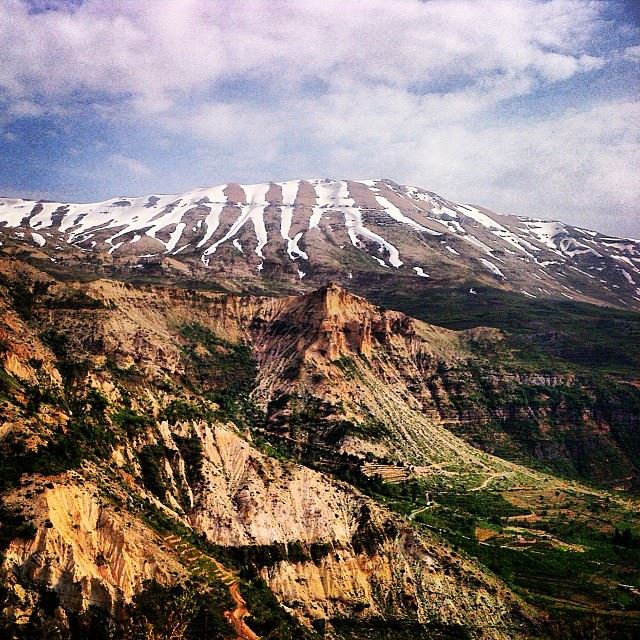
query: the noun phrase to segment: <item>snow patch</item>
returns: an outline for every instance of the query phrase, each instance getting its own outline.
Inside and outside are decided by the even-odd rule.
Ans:
[[[495,275],[500,277],[506,279],[502,271],[492,262],[481,257],[479,260],[481,264]]]
[[[44,237],[38,233],[34,232],[30,232],[33,240],[38,246],[42,247],[46,245],[46,241]]]

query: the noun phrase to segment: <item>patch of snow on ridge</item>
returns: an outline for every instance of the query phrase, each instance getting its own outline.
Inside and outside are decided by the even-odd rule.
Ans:
[[[287,251],[290,258],[294,261],[298,256],[308,261],[308,254],[298,247],[298,243],[301,239],[303,237],[303,233],[299,231],[293,239],[288,238]]]
[[[500,269],[492,262],[483,258],[479,258],[479,260],[483,266],[496,275],[505,279],[506,278]]]
[[[317,205],[322,208],[338,208],[342,205],[353,206],[353,202],[348,195],[348,189],[346,181],[313,180],[312,183],[317,199]]]
[[[295,260],[299,257],[308,260],[308,255],[298,247],[298,242],[304,237],[302,232],[297,233],[294,238],[290,238],[290,231],[293,217],[294,205],[299,189],[300,181],[290,181],[288,182],[276,183],[281,187],[283,203],[281,207],[281,218],[280,231],[282,238],[287,241],[287,252],[291,260]]]
[[[221,244],[234,237],[249,219],[252,221],[256,235],[258,243],[255,251],[259,257],[263,257],[261,250],[267,241],[266,229],[264,225],[264,220],[263,213],[268,204],[266,200],[266,194],[270,187],[270,183],[260,183],[262,184],[240,185],[244,192],[246,200],[248,204],[240,206],[241,212],[225,235],[207,248],[203,253],[202,259],[205,264],[208,264],[207,256],[214,253]],[[234,242],[234,246],[242,252],[242,248]]]
[[[478,239],[474,236],[468,234],[463,236],[463,240],[475,246],[488,255],[492,255],[493,249]]]
[[[284,206],[293,206],[295,202],[299,190],[300,182],[301,181],[297,180],[295,181],[291,181],[276,183],[281,187],[282,191],[282,198]]]
[[[429,233],[431,235],[439,235],[438,233],[427,228],[419,224],[410,218],[406,216],[394,205],[384,197],[376,195],[375,197],[376,201],[380,204],[391,218],[402,223],[407,224],[417,230]]]
[[[386,250],[389,255],[389,263],[396,268],[400,267],[403,263],[400,259],[398,249],[392,244],[379,235],[368,229],[362,222],[362,213],[349,194],[347,181],[314,181],[313,185],[317,196],[319,206],[323,208],[330,208],[343,213],[348,235],[353,245],[357,248],[363,248],[359,236],[375,243],[382,249]]]
[[[186,226],[185,222],[180,222],[176,227],[176,228],[171,235],[166,245],[166,252],[171,252],[176,246]]]
[[[44,237],[38,233],[34,232],[30,232],[33,240],[38,246],[42,247],[46,245],[46,241]]]
[[[434,201],[427,192],[420,188],[413,186],[407,186],[405,190],[406,194],[411,198],[425,202],[434,203]]]
[[[576,256],[576,255],[591,254],[597,257],[602,257],[602,255],[593,249],[571,237],[563,237],[559,243],[559,247],[563,254],[572,258]]]
[[[555,221],[531,220],[526,220],[524,223],[529,231],[536,239],[549,248],[555,250],[557,247],[555,240],[558,237],[567,235],[567,231],[563,224]]]
[[[419,276],[425,278],[430,278],[430,276],[426,273],[424,271],[422,267],[414,266],[413,269],[416,273]]]
[[[199,248],[204,246],[210,239],[218,228],[221,214],[224,208],[228,204],[228,199],[224,192],[226,184],[218,187],[208,190],[206,196],[210,202],[206,206],[210,207],[210,212],[206,217],[204,221],[206,228],[205,234],[195,247]]]
[[[5,222],[7,227],[18,227],[24,217],[28,216],[36,204],[36,202],[32,201],[17,199],[3,199],[0,203],[2,205],[0,208],[0,223]]]
[[[636,270],[637,270],[637,268],[633,262],[628,257],[624,256],[610,256],[614,259],[620,262],[622,262],[628,265],[632,268]]]
[[[486,214],[482,213],[476,208],[469,205],[459,205],[456,210],[469,217],[488,229],[492,234],[511,245],[530,258],[535,258],[531,251],[536,252],[540,250]]]
[[[35,215],[30,219],[29,223],[32,228],[41,227],[46,228],[51,227],[53,223],[52,216],[55,211],[62,206],[60,203],[39,203],[43,209],[39,213]]]
[[[477,209],[469,205],[460,205],[456,207],[459,212],[468,217],[471,218],[483,226],[488,228],[491,230],[501,230],[508,231],[508,229],[487,215],[481,212]]]
[[[241,217],[244,221],[251,219],[256,234],[257,242],[255,252],[259,257],[264,258],[262,251],[268,240],[264,219],[264,212],[269,204],[266,199],[266,195],[270,188],[270,183],[261,183],[263,184],[240,185],[245,193],[247,204],[241,207],[242,212]],[[241,224],[238,229],[242,226]]]

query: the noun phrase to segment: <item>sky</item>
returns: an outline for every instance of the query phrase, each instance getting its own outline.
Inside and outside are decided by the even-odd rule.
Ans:
[[[402,184],[421,186],[457,202],[478,204],[499,212],[556,219],[615,235],[640,238],[640,1],[631,0],[203,0],[0,0],[0,195],[87,203],[112,197],[171,193],[229,182],[258,182],[317,177],[360,179],[388,178]]]

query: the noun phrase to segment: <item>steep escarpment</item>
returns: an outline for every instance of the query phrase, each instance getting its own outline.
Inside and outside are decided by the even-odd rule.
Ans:
[[[7,623],[23,630],[55,617],[65,629],[90,629],[89,604],[96,604],[116,626],[159,617],[160,603],[189,603],[195,592],[210,594],[198,607],[185,606],[183,623],[193,630],[217,615],[222,638],[239,592],[247,604],[246,624],[261,638],[352,636],[358,630],[376,637],[394,627],[411,637],[506,638],[546,633],[538,624],[550,597],[547,579],[555,573],[561,549],[570,549],[573,584],[588,584],[602,557],[588,550],[615,547],[615,531],[635,524],[634,497],[600,492],[515,463],[543,456],[529,441],[565,442],[557,458],[573,459],[567,433],[584,444],[598,422],[610,425],[609,441],[632,475],[634,442],[618,434],[615,420],[634,420],[633,404],[610,400],[610,414],[601,400],[577,392],[590,383],[581,372],[523,367],[503,330],[480,328],[455,332],[380,308],[332,283],[304,296],[244,296],[99,280],[88,283],[60,282],[18,262],[0,262],[4,294],[1,425],[3,509],[2,544]],[[599,591],[576,595],[576,601],[610,602],[616,586],[636,580],[607,556],[611,578],[597,582]],[[522,568],[520,551],[537,544],[545,562],[530,575]],[[530,602],[526,605],[492,571],[518,589]],[[574,540],[575,531],[591,531],[588,544]],[[584,430],[571,431],[577,415],[585,417]],[[582,520],[563,529],[566,519],[579,513]],[[577,471],[606,480],[587,466]],[[597,530],[586,515],[598,511]]]
[[[385,622],[413,625],[418,635],[467,633],[481,638],[508,638],[510,628],[530,624],[532,614],[503,584],[425,530],[421,532],[342,481],[283,458],[284,454],[260,437],[260,406],[251,397],[267,347],[256,338],[284,312],[298,313],[299,299],[266,300],[136,288],[105,282],[63,285],[45,276],[38,294],[33,288],[37,272],[27,269],[19,275],[5,271],[7,312],[3,386],[2,424],[3,552],[3,623],[15,633],[31,633],[39,625],[54,624],[65,633],[91,629],[90,604],[109,615],[114,628],[136,619],[136,612],[186,580],[197,580],[206,592],[225,592],[215,562],[210,569],[197,565],[212,557],[237,575],[251,617],[247,623],[262,637],[282,637],[338,628],[341,621],[360,620],[364,626]],[[19,287],[32,291],[28,310],[15,307]],[[285,608],[273,603],[267,616],[263,608],[268,592],[274,594]],[[300,352],[304,361],[309,352],[301,335]],[[184,624],[195,625],[200,614],[196,611]],[[277,392],[272,383],[263,392]]]
[[[634,380],[611,376],[540,356],[541,363],[530,362],[532,347],[526,355],[513,346],[508,335],[498,329],[480,328],[456,332],[419,322],[399,312],[383,310],[335,285],[331,284],[282,308],[272,321],[254,326],[251,335],[260,361],[258,387],[253,396],[266,403],[277,398],[269,407],[269,418],[274,428],[295,429],[312,437],[328,436],[350,446],[358,438],[360,448],[375,439],[378,451],[417,463],[440,462],[452,454],[451,446],[463,460],[477,459],[477,452],[467,452],[443,438],[442,426],[488,452],[513,460],[538,461],[558,471],[610,483],[638,474],[638,433],[640,426],[640,398]],[[314,424],[313,413],[322,415],[322,424]],[[297,395],[290,392],[293,381]]]

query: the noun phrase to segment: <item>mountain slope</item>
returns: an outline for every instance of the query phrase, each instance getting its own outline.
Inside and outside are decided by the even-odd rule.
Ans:
[[[201,552],[234,571],[252,617],[246,623],[264,638],[305,637],[325,630],[340,638],[382,638],[392,629],[408,638],[471,638],[546,637],[576,637],[585,613],[597,612],[609,631],[640,629],[636,596],[619,585],[638,586],[640,563],[633,542],[640,523],[634,494],[604,491],[537,471],[479,450],[459,438],[486,431],[487,422],[503,417],[505,426],[538,412],[539,423],[526,422],[528,431],[511,433],[514,460],[525,459],[528,434],[536,430],[550,444],[568,440],[576,411],[587,414],[589,406],[572,372],[513,371],[522,364],[504,347],[505,333],[492,329],[446,330],[376,306],[332,283],[305,296],[241,296],[100,280],[84,283],[59,281],[16,260],[2,260],[2,353],[0,445],[2,449],[3,517],[0,538],[6,549],[2,568],[8,615],[15,624],[36,624],[53,587],[69,619],[93,601],[114,615],[140,617],[141,602],[200,570],[197,589],[224,592],[215,569],[196,566]],[[632,455],[638,446],[618,437],[613,424],[587,422],[577,438],[620,456],[618,471],[637,473]],[[523,385],[530,387],[524,401],[513,393]],[[487,567],[517,591],[516,596]],[[638,420],[630,408],[625,420]]]
[[[250,612],[249,626],[263,638],[321,637],[299,623],[329,630],[358,619],[362,629],[396,625],[414,637],[508,638],[531,625],[533,612],[496,579],[427,530],[421,531],[336,477],[283,459],[272,446],[257,440],[261,426],[246,390],[256,384],[249,346],[256,351],[255,365],[267,372],[261,390],[269,389],[267,334],[277,339],[279,314],[299,311],[304,299],[246,298],[134,287],[102,280],[85,286],[62,284],[17,262],[3,265],[6,279],[33,292],[29,308],[15,304],[13,295],[3,295],[1,475],[3,494],[1,536],[2,544],[3,624],[20,638],[33,634],[35,625],[74,623],[86,634],[92,623],[82,611],[92,602],[113,617],[112,624],[139,619],[139,608],[157,591],[193,578],[203,593],[225,591],[215,570],[196,575],[192,560],[202,551],[236,573]],[[264,612],[267,584],[285,608],[272,601]],[[248,340],[269,322],[261,344]],[[442,441],[457,440],[444,432]]]
[[[399,185],[388,180],[368,181],[336,181],[320,179],[250,185],[229,184],[168,196],[122,197],[87,205],[0,199],[0,234],[5,250],[29,256],[44,268],[56,271],[56,263],[76,268],[89,258],[95,273],[130,278],[167,276],[200,282],[214,282],[232,290],[306,290],[332,279],[346,283],[363,275],[370,280],[391,275],[405,284],[427,279],[435,285],[484,284],[517,292],[529,298],[559,298],[640,309],[640,243],[635,240],[615,238],[562,223],[497,214],[476,206],[455,204],[421,188]]]

